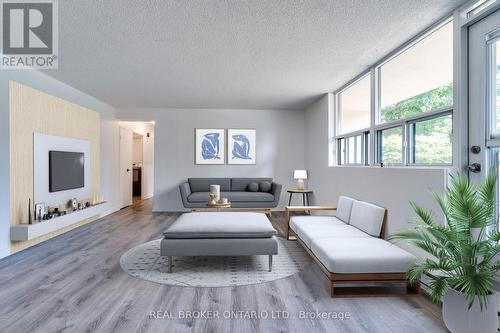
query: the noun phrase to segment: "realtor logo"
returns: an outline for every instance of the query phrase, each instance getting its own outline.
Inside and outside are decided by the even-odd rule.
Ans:
[[[48,0],[43,1],[39,0],[4,0],[2,3],[2,42],[1,69],[8,69],[38,68],[43,69],[57,68],[57,2]]]

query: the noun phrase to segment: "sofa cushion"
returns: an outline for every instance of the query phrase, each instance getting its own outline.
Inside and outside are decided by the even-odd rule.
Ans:
[[[320,238],[313,240],[311,249],[314,254],[330,272],[347,274],[354,273],[403,273],[416,258],[411,254],[404,250],[384,240],[378,238],[371,237],[367,238]]]
[[[259,189],[261,192],[265,192],[269,193],[271,190],[272,186],[271,182],[267,181],[264,181],[259,183]]]
[[[220,197],[226,197],[231,202],[270,202],[274,201],[274,197],[271,193],[258,192],[239,191],[235,192],[222,192]]]
[[[308,216],[295,215],[290,218],[289,225],[291,229],[297,233],[300,228],[304,225],[345,225],[345,223],[337,218],[333,216],[316,216],[312,215]]]
[[[259,183],[263,181],[267,181],[272,182],[272,178],[231,178],[231,189],[223,190],[226,191],[246,191],[247,189],[248,184],[252,183],[253,182]]]
[[[262,238],[271,237],[277,234],[276,230],[273,227],[265,214],[261,213],[247,212],[196,212],[182,214],[164,233],[165,238],[180,238],[184,239],[193,238]]]
[[[191,192],[210,192],[210,185],[220,185],[220,191],[230,191],[230,178],[187,178],[190,185]]]
[[[345,196],[340,196],[338,200],[337,209],[337,214],[336,214],[338,218],[346,223],[349,223],[349,221],[351,213],[353,203],[355,200],[349,197]]]
[[[253,183],[248,184],[247,189],[248,191],[253,192],[258,192],[259,190],[259,184],[255,182],[251,182]]]
[[[188,196],[188,201],[193,203],[196,202],[196,203],[203,202],[207,202],[209,199],[209,192],[194,192]]]
[[[378,237],[380,236],[382,226],[384,219],[385,213],[385,209],[381,207],[374,205],[370,203],[359,201],[354,201],[349,222],[350,224],[367,233],[373,236]]]
[[[303,224],[298,228],[297,232],[298,236],[302,239],[306,246],[310,248],[313,241],[317,239],[326,238],[330,239],[333,242],[340,238],[371,238],[371,236],[367,234],[356,228],[346,224],[342,225],[320,224]]]

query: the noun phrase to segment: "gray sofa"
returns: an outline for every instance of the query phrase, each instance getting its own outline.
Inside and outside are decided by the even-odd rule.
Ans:
[[[219,184],[221,188],[221,197],[227,197],[232,204],[232,208],[274,208],[278,205],[281,193],[282,185],[273,182],[272,178],[189,178],[187,182],[180,184],[180,191],[183,204],[185,208],[203,208],[208,199],[210,185]],[[268,191],[250,191],[249,184],[254,183],[259,184],[263,182],[268,182],[272,185]]]

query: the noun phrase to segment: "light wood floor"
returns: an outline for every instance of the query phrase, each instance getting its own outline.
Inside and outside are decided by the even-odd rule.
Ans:
[[[166,286],[136,279],[123,272],[119,264],[120,256],[127,250],[146,241],[160,238],[163,230],[176,219],[177,214],[163,213],[151,213],[151,201],[147,200],[87,225],[6,258],[0,261],[0,332],[228,332],[447,332],[439,318],[439,310],[423,296],[352,298],[333,299],[328,297],[321,272],[315,264],[297,275],[269,283],[248,286],[219,288],[201,288]],[[228,315],[223,311],[257,311],[268,315],[268,319],[150,319],[150,311],[165,311],[178,317],[179,311],[205,310],[218,311],[221,317]],[[341,321],[330,319],[297,319],[301,311],[349,312],[352,318]],[[284,220],[282,215],[276,213],[272,223],[282,232]],[[290,319],[276,318],[284,313],[279,311],[286,311]]]

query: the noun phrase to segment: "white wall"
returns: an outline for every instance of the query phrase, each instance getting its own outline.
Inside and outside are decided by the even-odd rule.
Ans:
[[[328,129],[329,97],[325,96],[309,107],[305,114],[305,166],[309,173],[309,187],[314,191],[313,200],[314,204],[335,205],[340,195],[346,195],[377,204],[388,209],[387,235],[399,230],[411,227],[409,220],[414,217],[409,205],[409,201],[414,201],[437,212],[439,208],[429,191],[431,189],[442,192],[446,186],[447,176],[447,170],[442,168],[409,168],[349,167],[328,167],[328,156],[329,152],[328,143],[329,138]],[[403,243],[398,243],[399,246],[406,248],[415,253],[421,254]]]
[[[108,204],[102,207],[105,214],[116,210],[118,206],[116,199],[118,194],[118,177],[117,173],[118,167],[118,134],[114,135],[118,128],[118,123],[114,118],[114,108],[51,77],[41,72],[33,70],[2,70],[0,77],[0,258],[9,254],[10,240],[9,230],[10,226],[9,213],[10,164],[9,113],[9,80],[13,80],[52,95],[101,113],[101,191]]]
[[[145,199],[153,197],[154,193],[154,159],[155,125],[151,122],[137,122],[121,121],[119,126],[127,128],[138,134],[142,135],[142,146],[141,150],[142,154],[141,160],[142,166],[141,170],[142,174],[141,197]],[[136,153],[136,149],[134,146],[133,153],[134,155]],[[147,133],[149,133],[150,137],[147,137]],[[136,140],[134,140],[135,145]]]
[[[303,168],[304,160],[304,111],[274,110],[225,110],[203,109],[119,109],[116,114],[118,118],[125,120],[142,120],[146,119],[155,121],[155,174],[154,211],[184,211],[181,200],[178,185],[189,177],[273,177],[275,181],[283,185],[283,191],[294,184],[293,175],[293,170]],[[194,165],[194,132],[194,128],[257,128],[257,164],[249,166],[235,165]],[[281,208],[283,208],[287,196],[282,192]]]

